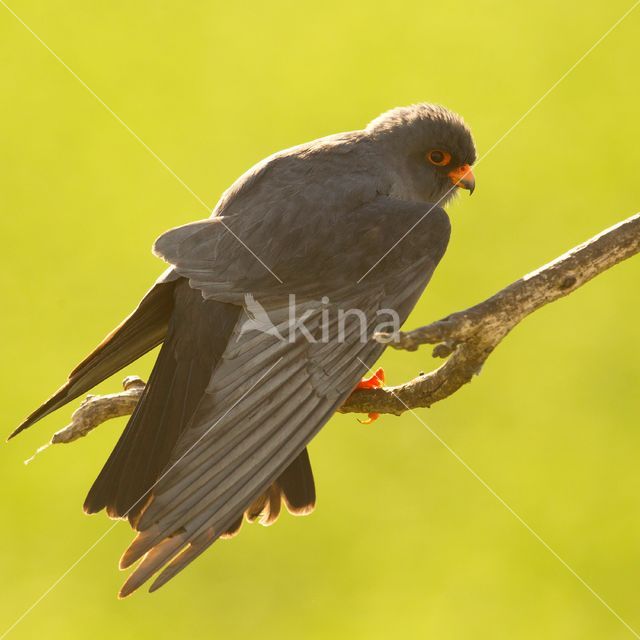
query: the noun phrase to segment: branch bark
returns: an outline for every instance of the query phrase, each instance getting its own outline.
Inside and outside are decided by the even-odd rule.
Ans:
[[[414,351],[423,344],[434,344],[433,356],[447,359],[440,367],[399,386],[355,390],[339,411],[343,413],[382,413],[399,415],[408,410],[430,406],[452,395],[479,373],[487,358],[513,328],[534,311],[571,293],[598,275],[640,251],[640,214],[636,214],[601,233],[533,272],[519,279],[487,299],[463,311],[454,313],[433,323],[408,332],[400,332],[397,336],[379,335],[375,339],[386,341],[393,348]],[[106,420],[132,413],[144,388],[144,381],[134,376],[125,379],[123,392],[102,396],[89,396],[74,413],[70,424],[54,435],[50,443],[69,442],[81,437]]]

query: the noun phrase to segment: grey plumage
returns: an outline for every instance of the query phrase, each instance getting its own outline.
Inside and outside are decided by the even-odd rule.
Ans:
[[[417,105],[392,111],[373,121],[365,130],[334,135],[277,153],[249,170],[222,197],[211,218],[168,231],[156,241],[153,251],[170,265],[134,313],[75,370],[65,386],[22,424],[13,435],[90,388],[162,341],[163,346],[142,399],[84,503],[88,513],[106,508],[111,517],[127,517],[138,534],[121,559],[123,568],[141,560],[120,591],[124,597],[162,569],[151,588],[161,586],[219,538],[236,535],[244,517],[269,525],[278,517],[282,501],[292,513],[307,514],[315,506],[315,487],[306,445],[343,402],[385,347],[370,339],[380,310],[393,309],[404,322],[448,246],[450,223],[443,209],[428,203],[446,202],[459,186],[466,186],[459,169],[473,163],[475,155],[471,134],[460,118],[440,106]],[[296,295],[296,313],[309,315],[306,325],[316,337],[327,327],[330,340],[289,339],[289,295]],[[338,317],[352,308],[362,311],[366,336],[351,324],[337,341]],[[257,331],[256,312],[245,305],[248,299],[260,304],[274,330]],[[427,162],[424,155],[435,149],[449,162],[442,166]]]

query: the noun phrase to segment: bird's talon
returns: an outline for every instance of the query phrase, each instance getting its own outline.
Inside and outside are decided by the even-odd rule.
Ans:
[[[368,389],[379,388],[383,386],[385,381],[385,373],[383,368],[379,368],[371,377],[362,379],[358,384],[356,389]]]
[[[356,388],[359,389],[369,389],[380,388],[384,385],[385,379],[385,373],[383,368],[379,368],[371,377],[362,379]],[[368,414],[367,419],[363,420],[357,419],[362,424],[371,424],[379,418],[380,414],[376,412],[372,412]]]
[[[370,424],[376,421],[380,416],[380,414],[376,412],[370,412],[372,413],[368,413],[368,418],[364,420],[362,420],[358,419],[358,420],[361,424],[366,425]]]

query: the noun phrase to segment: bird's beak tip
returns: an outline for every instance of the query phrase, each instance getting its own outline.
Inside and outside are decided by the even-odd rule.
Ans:
[[[467,164],[465,164],[449,172],[448,175],[451,181],[456,186],[468,190],[470,195],[475,191],[475,179],[471,167]]]

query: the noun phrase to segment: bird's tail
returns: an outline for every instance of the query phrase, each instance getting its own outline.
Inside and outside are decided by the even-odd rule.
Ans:
[[[72,371],[66,383],[50,398],[23,421],[9,437],[10,439],[42,418],[78,397],[161,343],[165,337],[174,304],[174,293],[175,281],[158,283],[146,294],[135,311],[104,339],[98,347]]]

